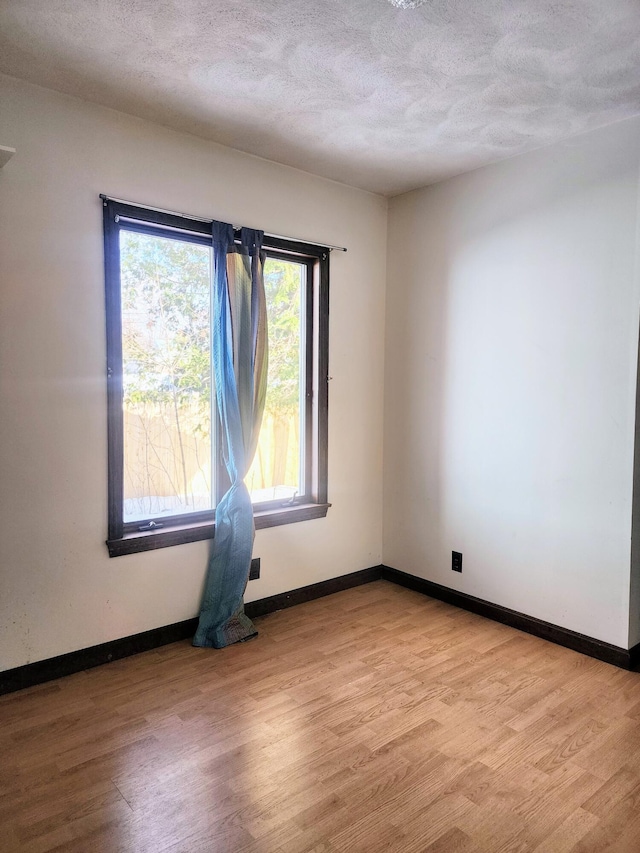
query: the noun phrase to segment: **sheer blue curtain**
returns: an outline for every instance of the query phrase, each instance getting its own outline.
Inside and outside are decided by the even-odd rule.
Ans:
[[[193,641],[193,645],[219,648],[250,638],[258,632],[244,612],[243,596],[249,573],[255,532],[251,500],[244,479],[255,453],[265,401],[267,377],[267,321],[263,278],[264,256],[262,249],[263,232],[242,228],[239,245],[234,242],[234,230],[231,224],[214,222],[212,226],[213,244],[213,299],[212,354],[216,396],[221,426],[222,450],[231,485],[216,507],[216,529],[205,585],[198,628]]]

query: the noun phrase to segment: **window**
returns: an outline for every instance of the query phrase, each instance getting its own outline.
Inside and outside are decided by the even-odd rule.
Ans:
[[[215,504],[229,485],[219,449],[218,427],[211,359],[211,290],[212,244],[208,222],[103,198],[104,218],[107,343],[109,528],[107,544],[113,556],[209,538],[214,534]],[[327,505],[328,249],[265,235],[264,276],[268,318],[269,373],[266,405],[256,455],[245,480],[253,501],[256,528],[271,526],[325,516]]]

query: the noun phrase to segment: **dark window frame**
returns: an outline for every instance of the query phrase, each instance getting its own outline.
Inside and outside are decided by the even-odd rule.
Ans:
[[[123,229],[164,236],[171,234],[195,243],[211,245],[211,222],[103,198],[103,207],[107,366],[108,484],[108,526],[107,547],[112,557],[212,538],[215,533],[215,509],[165,518],[160,522],[148,521],[125,522],[123,517],[124,439],[122,410],[123,392],[122,329],[119,233]],[[327,493],[329,282],[329,248],[265,235],[264,248],[268,257],[293,260],[307,266],[307,286],[305,298],[305,338],[307,343],[305,387],[305,493],[290,501],[261,502],[253,508],[256,529],[292,523],[325,516],[329,507]],[[218,491],[223,490],[226,473],[218,452],[216,458],[216,482]]]

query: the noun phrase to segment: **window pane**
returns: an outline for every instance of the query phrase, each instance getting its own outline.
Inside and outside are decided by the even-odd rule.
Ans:
[[[254,503],[290,498],[296,493],[305,494],[303,479],[304,465],[301,461],[301,452],[304,446],[304,350],[304,295],[306,280],[306,266],[297,262],[267,257],[264,274],[268,321],[269,370],[265,410],[256,454],[250,470],[245,480]]]
[[[209,247],[187,241],[122,230],[120,234],[122,303],[124,467],[124,522],[212,509],[211,369],[210,356],[210,283],[211,251]]]

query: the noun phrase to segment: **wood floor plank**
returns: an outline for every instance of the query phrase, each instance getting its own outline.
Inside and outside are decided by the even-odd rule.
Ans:
[[[6,853],[360,853],[640,853],[640,677],[381,580],[258,619],[259,639],[220,651],[193,648],[185,641],[0,698],[0,849]]]
[[[535,848],[535,853],[570,853],[576,848],[576,844],[593,828],[597,825],[598,821],[595,815],[581,808],[577,809],[569,815],[539,844]]]

